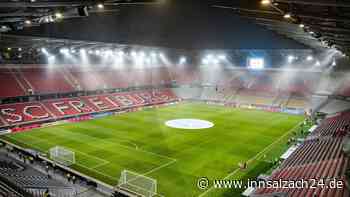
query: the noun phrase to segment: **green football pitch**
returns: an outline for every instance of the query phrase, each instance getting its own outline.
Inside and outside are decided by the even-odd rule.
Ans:
[[[75,152],[76,163],[71,167],[81,172],[111,185],[117,185],[121,172],[125,169],[139,173],[157,180],[158,193],[162,196],[172,197],[213,196],[239,196],[242,190],[221,190],[210,187],[206,190],[197,189],[197,180],[201,177],[206,177],[211,180],[224,178],[229,179],[244,179],[253,178],[271,168],[271,161],[288,148],[286,142],[303,118],[302,116],[245,109],[238,109],[200,103],[182,103],[165,107],[149,109],[77,123],[68,123],[61,125],[37,129],[27,132],[6,135],[1,137],[15,144],[47,153],[50,148],[58,145],[69,149]],[[200,130],[189,130],[169,128],[164,123],[168,120],[185,118],[206,120],[216,124],[212,128]],[[240,170],[238,163],[248,162],[248,169]]]

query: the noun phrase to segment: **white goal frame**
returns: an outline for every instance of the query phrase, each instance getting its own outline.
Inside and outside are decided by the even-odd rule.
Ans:
[[[75,152],[72,151],[66,148],[60,146],[56,146],[51,148],[50,149],[49,151],[50,155],[50,159],[56,162],[65,166],[69,166],[75,164],[76,160],[75,159]]]
[[[119,178],[118,186],[119,188],[144,197],[152,197],[157,195],[157,180],[140,174],[138,173],[127,170],[123,170],[121,173],[120,180]]]

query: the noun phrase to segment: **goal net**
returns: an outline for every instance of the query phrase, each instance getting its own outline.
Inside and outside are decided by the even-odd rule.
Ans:
[[[157,193],[157,182],[156,180],[149,177],[144,176],[137,173],[126,170],[121,171],[121,175],[118,183],[118,187],[124,190],[128,191],[132,193],[135,193],[142,196],[149,197],[155,196]]]
[[[49,150],[50,154],[50,159],[58,163],[63,165],[68,166],[75,164],[75,154],[73,151],[69,150],[66,148],[58,146],[55,146]]]

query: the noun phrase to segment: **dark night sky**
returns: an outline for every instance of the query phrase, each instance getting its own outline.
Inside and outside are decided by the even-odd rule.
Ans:
[[[131,44],[186,49],[303,49],[307,47],[261,27],[246,19],[241,18],[233,13],[232,11],[209,7],[205,0],[176,0],[176,3],[169,1],[163,5],[122,7],[118,13],[98,14],[92,14],[88,17],[84,18],[67,19],[59,23],[48,24],[38,27],[26,28],[25,30],[17,32],[17,34],[81,40],[112,42],[122,44]]]

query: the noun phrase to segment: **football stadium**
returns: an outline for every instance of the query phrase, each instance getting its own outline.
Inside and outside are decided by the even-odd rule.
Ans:
[[[334,0],[68,0],[0,0],[0,197],[248,197],[350,197],[350,68],[350,2]]]

